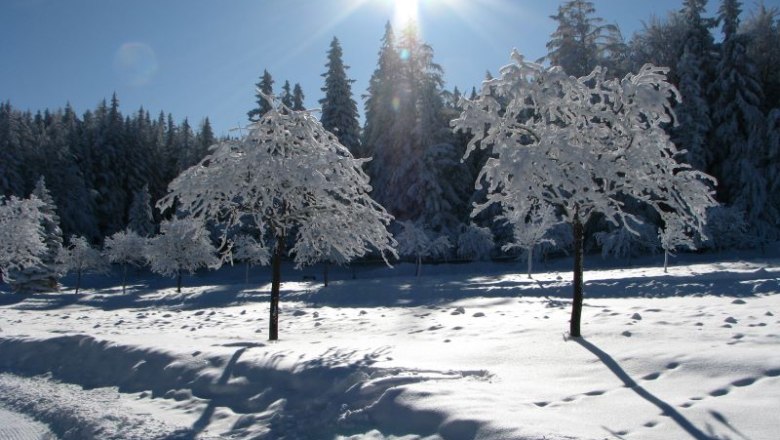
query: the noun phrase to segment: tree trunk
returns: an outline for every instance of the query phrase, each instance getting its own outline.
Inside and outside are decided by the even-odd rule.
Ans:
[[[282,235],[277,238],[277,243],[272,262],[272,286],[270,303],[269,330],[269,340],[273,341],[278,340],[278,329],[279,307],[280,292],[281,272],[281,261],[284,253],[285,241],[284,235]]]
[[[583,226],[578,215],[575,215],[573,226],[574,252],[573,292],[572,314],[570,324],[570,337],[581,337],[580,327],[583,302],[583,247],[584,235]]]
[[[527,253],[529,254],[527,255],[528,261],[528,278],[531,279],[532,277],[532,270],[533,250],[533,246],[529,247]]]
[[[177,272],[177,293],[181,293],[182,279],[182,273],[180,268]]]
[[[329,268],[329,263],[326,262],[324,265],[324,271],[323,275],[324,283],[324,287],[327,287],[329,279],[328,280]]]
[[[245,284],[249,284],[249,276],[250,264],[247,262],[245,266]]]
[[[421,270],[421,256],[419,255],[417,257],[415,277],[419,277]]]
[[[665,250],[664,255],[664,273],[668,273],[668,263],[669,251],[667,250]]]
[[[125,295],[126,293],[126,288],[127,268],[127,264],[122,264],[123,271],[122,286],[122,294]]]
[[[77,279],[75,292],[76,296],[79,292],[82,274],[82,272],[83,271],[79,270],[77,272]]]

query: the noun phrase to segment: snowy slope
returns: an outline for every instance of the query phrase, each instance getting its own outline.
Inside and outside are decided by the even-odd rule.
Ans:
[[[245,290],[237,282],[244,281],[242,268],[184,280],[191,285],[180,296],[164,281],[141,279],[122,297],[120,287],[87,290],[85,295],[39,295],[23,300],[6,293],[0,299],[0,372],[0,404],[44,421],[62,438],[121,438],[319,438],[569,439],[774,438],[780,425],[776,415],[780,407],[780,260],[765,257],[712,263],[692,255],[690,264],[673,267],[668,275],[653,267],[586,271],[586,301],[582,340],[566,339],[570,273],[552,271],[529,278],[511,273],[515,268],[504,264],[445,265],[423,268],[424,277],[414,278],[410,264],[392,270],[362,268],[354,281],[347,270],[326,289],[315,282],[287,282],[283,288],[280,342],[267,343],[268,286]],[[287,279],[301,279],[301,273],[286,271]]]

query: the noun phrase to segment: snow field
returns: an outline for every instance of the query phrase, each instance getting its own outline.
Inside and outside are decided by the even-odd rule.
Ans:
[[[268,307],[263,289],[229,296],[231,286],[208,285],[187,288],[179,297],[170,288],[132,293],[144,307],[107,308],[106,295],[95,290],[64,307],[58,303],[68,294],[36,297],[4,308],[0,318],[0,370],[29,377],[0,375],[1,403],[44,421],[61,437],[72,425],[53,423],[45,402],[29,393],[36,389],[80,421],[79,405],[87,405],[92,422],[81,424],[100,433],[123,432],[119,426],[148,430],[146,438],[206,438],[217,436],[234,438],[457,439],[611,438],[644,439],[695,438],[772,438],[778,427],[776,414],[780,407],[780,336],[778,264],[770,262],[702,264],[674,267],[668,276],[655,268],[586,271],[586,299],[582,340],[567,339],[569,273],[538,274],[534,280],[511,274],[469,275],[467,270],[438,266],[436,275],[336,281],[324,289],[313,283],[287,283],[282,294],[281,341],[267,343]],[[104,393],[122,402],[119,418],[91,392]],[[211,290],[232,298],[227,305],[197,307],[212,298]],[[137,425],[140,416],[155,423]]]

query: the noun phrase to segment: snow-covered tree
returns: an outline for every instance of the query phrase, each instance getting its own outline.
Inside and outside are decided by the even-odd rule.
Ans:
[[[139,267],[145,263],[146,247],[147,243],[146,238],[141,236],[133,230],[129,228],[116,233],[110,237],[106,238],[104,245],[104,253],[109,262],[114,263],[119,263],[122,267],[123,278],[122,279],[122,293],[126,294],[127,265]]]
[[[270,261],[270,253],[266,245],[262,240],[258,240],[249,235],[241,234],[234,238],[231,248],[231,260],[233,259],[244,262],[246,267],[245,274],[245,284],[248,284],[249,270],[251,266],[262,266],[267,265]]]
[[[693,231],[673,213],[664,213],[662,217],[664,221],[664,228],[659,228],[658,237],[661,246],[664,251],[664,272],[668,273],[668,267],[669,255],[673,256],[676,250],[683,248],[692,250],[695,249],[695,241],[693,235]]]
[[[155,229],[151,201],[151,197],[148,188],[148,184],[134,194],[133,200],[128,214],[129,218],[128,229],[143,237],[150,237],[154,235]]]
[[[708,135],[712,125],[706,93],[703,88],[706,78],[703,61],[693,53],[687,46],[677,65],[677,71],[679,78],[679,89],[682,99],[675,109],[679,124],[673,130],[673,138],[676,145],[687,150],[686,160],[693,168],[703,171],[707,170],[712,161],[713,155],[709,148]]]
[[[108,271],[108,265],[100,251],[92,247],[86,238],[80,236],[70,237],[70,243],[63,251],[62,261],[67,272],[76,272],[77,278],[75,289],[75,294],[79,293],[82,277],[82,275],[89,273],[104,273]]]
[[[618,26],[610,24],[603,24],[603,19],[594,16],[595,10],[593,2],[580,0],[569,0],[559,6],[558,13],[550,17],[557,22],[557,30],[552,34],[547,46],[549,53],[546,58],[553,65],[561,66],[569,73],[578,76],[585,75],[598,65],[604,65],[610,56],[625,52],[625,47]]]
[[[304,251],[313,235],[337,250],[347,261],[373,250],[384,256],[395,255],[393,238],[386,228],[392,217],[367,195],[371,189],[368,176],[362,170],[363,159],[357,159],[310,113],[280,106],[270,110],[256,123],[249,125],[247,134],[239,139],[225,141],[215,146],[213,152],[198,165],[184,172],[169,185],[170,193],[157,204],[164,210],[176,203],[181,210],[196,218],[202,218],[225,225],[223,238],[231,228],[239,225],[244,218],[254,218],[258,236],[269,235],[273,241],[272,280],[269,339],[278,340],[279,297],[281,277],[281,260],[285,256],[288,235],[295,234],[292,252],[297,265],[310,264],[312,253]],[[306,234],[316,225],[318,230],[315,235]],[[345,240],[345,230],[351,239]]]
[[[766,119],[761,109],[763,93],[752,61],[746,55],[746,37],[738,32],[741,2],[734,0],[724,0],[719,11],[723,27],[724,40],[722,44],[721,57],[716,68],[716,79],[710,91],[715,98],[713,109],[713,145],[715,149],[715,160],[713,171],[719,182],[718,196],[721,202],[735,205],[745,212],[747,222],[756,227],[756,232],[765,234],[765,228],[758,228],[759,224],[767,221],[763,218],[768,198],[766,177],[761,171],[763,165],[759,162],[766,156],[763,132]]]
[[[487,227],[481,227],[471,223],[462,227],[462,232],[458,235],[457,244],[457,254],[459,258],[470,261],[479,260],[485,260],[489,259],[491,253],[495,247],[492,231]]]
[[[338,39],[334,37],[331,43],[326,66],[329,70],[322,75],[325,79],[325,85],[321,90],[325,93],[325,97],[320,100],[322,114],[320,120],[325,129],[336,135],[340,143],[349,149],[355,157],[360,153],[360,131],[359,116],[356,103],[352,96],[351,84],[355,81],[347,78],[346,71],[349,67],[344,64],[342,58],[342,49]]]
[[[544,68],[540,65],[528,62],[514,50],[511,64],[503,67],[498,78],[484,83],[480,97],[476,101],[464,102],[464,112],[452,124],[457,129],[471,132],[474,136],[469,143],[467,155],[476,148],[492,148],[493,157],[488,159],[477,180],[484,183],[489,191],[487,203],[475,208],[477,212],[494,203],[500,203],[523,217],[539,202],[552,203],[572,227],[574,239],[574,297],[570,332],[572,336],[579,336],[583,296],[583,256],[584,224],[598,212],[616,226],[636,217],[624,209],[626,200],[636,200],[656,212],[673,211],[696,231],[701,231],[706,220],[705,209],[715,203],[707,185],[709,177],[678,161],[679,152],[663,128],[674,120],[670,100],[677,96],[677,90],[665,80],[666,69],[646,65],[636,74],[628,74],[622,79],[607,79],[599,67],[587,76],[578,78],[568,75],[559,67]]]
[[[175,277],[177,281],[177,292],[181,293],[182,279],[183,273],[193,273],[197,270],[204,267],[215,268],[220,265],[220,260],[217,254],[217,250],[211,242],[208,232],[200,219],[183,218],[162,222],[160,228],[160,234],[150,239],[146,248],[146,258],[152,271],[163,276]]]
[[[601,248],[602,259],[611,256],[615,258],[627,258],[629,265],[632,257],[646,253],[654,253],[657,249],[659,245],[657,238],[657,229],[648,223],[630,217],[626,217],[627,224],[622,224],[609,231],[601,231],[594,234],[597,243]]]
[[[28,199],[20,199],[12,195],[9,199],[0,196],[0,274],[5,282],[11,282],[8,277],[9,271],[19,271],[41,264],[41,256],[47,252],[47,247],[42,235],[42,209],[44,204],[41,200],[33,196]]]
[[[525,249],[527,253],[528,277],[532,278],[533,251],[535,247],[547,244],[554,245],[557,241],[547,236],[551,228],[560,223],[558,216],[556,215],[554,207],[546,203],[536,205],[530,209],[530,212],[521,217],[515,211],[511,211],[503,217],[513,226],[514,237],[514,241],[503,246],[502,248],[505,252],[515,248]]]
[[[299,83],[296,83],[293,89],[293,105],[292,109],[298,111],[305,110],[304,102],[305,98],[302,88]]]
[[[452,246],[448,238],[442,235],[436,236],[430,231],[426,230],[421,224],[410,221],[399,222],[403,229],[397,236],[399,254],[415,257],[416,267],[415,276],[419,276],[421,272],[422,258],[440,258],[446,256]]]
[[[61,274],[61,265],[59,259],[62,250],[63,240],[59,216],[57,215],[55,203],[46,186],[44,178],[40,176],[32,193],[32,195],[43,203],[40,208],[41,230],[42,238],[46,246],[46,251],[40,255],[40,263],[28,266],[20,270],[9,272],[8,277],[15,291],[22,292],[36,292],[57,290],[59,286],[59,278]]]
[[[271,96],[273,93],[273,87],[274,81],[270,73],[266,70],[264,70],[263,74],[256,86],[257,91],[256,96],[256,107],[251,110],[247,113],[248,119],[253,122],[259,121],[262,116],[272,108],[272,107],[264,97],[265,96]]]

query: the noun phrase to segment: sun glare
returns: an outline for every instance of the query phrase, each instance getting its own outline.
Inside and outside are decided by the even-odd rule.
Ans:
[[[395,0],[395,20],[397,24],[406,23],[410,21],[418,21],[418,0]]]

